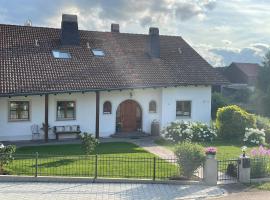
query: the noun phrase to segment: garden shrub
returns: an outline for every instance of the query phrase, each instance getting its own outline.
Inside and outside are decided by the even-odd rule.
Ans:
[[[241,141],[244,137],[245,132],[245,128],[252,128],[256,126],[256,120],[255,116],[247,112],[238,106],[234,105],[230,105],[232,106],[228,106],[221,108],[218,109],[216,123],[217,132],[219,137],[224,140],[236,140]]]
[[[221,93],[216,93],[216,92],[212,94],[211,105],[211,113],[212,119],[215,119],[216,118],[216,114],[218,109],[223,107],[229,105],[229,100],[222,95]]]
[[[216,136],[216,132],[214,128],[212,128],[205,124],[198,122],[186,122],[177,121],[170,123],[162,132],[163,136],[168,140],[176,143],[178,142],[189,141],[204,142],[208,141],[212,141],[214,140]]]
[[[195,143],[185,142],[181,143],[180,143],[176,146],[175,153],[177,160],[177,162],[180,167],[180,174],[185,177],[187,178],[191,178],[196,170],[202,165],[205,160],[204,148],[200,145]]]
[[[13,161],[14,157],[13,159],[13,154],[16,150],[16,146],[14,145],[10,145],[4,146],[4,145],[0,143],[0,174],[3,174],[4,170],[4,166],[8,164]]]
[[[85,154],[89,155],[90,154],[95,150],[95,148],[99,142],[98,139],[97,139],[91,134],[84,132],[84,133],[80,135],[81,142],[82,144],[82,148]]]
[[[265,130],[265,140],[266,144],[270,144],[270,129],[266,129],[268,130]]]
[[[270,162],[270,150],[265,148],[262,146],[258,147],[260,148],[255,148],[251,150],[251,178],[262,178],[266,176],[270,171],[268,163]]]
[[[193,134],[192,141],[199,142],[208,142],[213,141],[216,137],[216,130],[213,128],[212,128],[205,124],[198,122],[193,122],[192,124],[191,122],[191,127]]]
[[[254,145],[265,144],[265,133],[264,129],[259,130],[261,129],[251,128],[246,128],[245,131],[245,133],[243,141],[248,144]]]
[[[269,118],[258,115],[256,115],[256,124],[257,128],[266,130],[269,129],[270,129],[270,120]]]
[[[173,121],[175,122],[171,122],[166,128],[162,130],[162,134],[164,137],[166,139],[173,142],[191,141],[192,137],[193,137],[193,133],[190,126],[190,124],[189,122]]]

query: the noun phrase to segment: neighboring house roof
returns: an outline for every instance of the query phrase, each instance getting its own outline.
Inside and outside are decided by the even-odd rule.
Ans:
[[[209,85],[226,83],[226,80],[220,75],[191,47],[180,37],[174,36],[160,36],[160,58],[152,58],[148,53],[148,45],[149,35],[107,32],[87,31],[79,30],[80,38],[80,46],[62,46],[60,42],[61,29],[37,27],[10,25],[0,25],[0,96],[5,96],[19,94],[34,94],[83,91],[135,88],[176,86],[181,85]],[[70,52],[72,58],[68,59],[57,59],[53,57],[52,50],[61,50]],[[105,53],[105,57],[95,57],[90,50],[94,48],[102,49]],[[178,52],[181,47],[181,53]]]
[[[228,80],[232,83],[242,84],[255,85],[257,77],[260,67],[260,65],[256,63],[240,63],[232,62],[230,66],[225,69],[223,73]]]
[[[238,63],[235,62],[231,63],[231,66],[233,66],[233,65],[240,69],[246,76],[251,77],[257,77],[260,67],[260,65],[256,63]]]

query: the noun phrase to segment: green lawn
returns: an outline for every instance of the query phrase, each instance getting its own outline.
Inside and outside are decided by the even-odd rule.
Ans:
[[[205,147],[212,146],[217,147],[218,152],[217,153],[217,159],[220,160],[234,159],[239,157],[242,153],[241,148],[243,145],[232,142],[214,141],[216,142],[208,143],[203,143],[201,144]],[[175,146],[176,145],[168,142],[163,139],[158,139],[154,142],[156,143],[172,150],[174,150]],[[248,146],[247,152],[248,154],[253,147]]]
[[[110,143],[102,143],[97,146],[96,150],[93,154],[88,156],[84,155],[79,144],[58,145],[23,147],[17,149],[14,161],[5,168],[5,171],[9,174],[34,175],[36,170],[36,165],[35,152],[39,152],[38,163],[38,175],[63,176],[75,176],[94,177],[97,170],[98,177],[135,178],[144,178],[151,179],[154,173],[153,169],[154,167],[154,156],[156,160],[156,179],[166,179],[172,177],[178,176],[179,170],[177,166],[157,157],[134,144],[125,142],[112,142]],[[98,154],[96,162],[96,154]]]
[[[266,190],[270,191],[270,182],[264,182],[266,183],[262,183],[252,184],[252,188],[253,187],[260,190]]]

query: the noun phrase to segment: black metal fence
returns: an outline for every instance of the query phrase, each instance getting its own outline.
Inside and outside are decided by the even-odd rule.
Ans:
[[[250,173],[251,178],[266,178],[270,177],[270,158],[268,157],[260,157],[258,158],[253,158],[250,160],[251,168],[251,175]]]
[[[230,181],[236,182],[238,181],[239,167],[239,160],[237,159],[232,159],[228,160],[219,160],[218,163],[218,175],[217,180],[220,181]]]
[[[167,159],[156,157],[144,157],[143,155],[121,156],[109,154],[109,155],[56,155],[46,155],[37,153],[35,154],[13,154],[14,160],[8,164],[4,166],[4,174],[11,175],[43,176],[63,176],[99,178],[130,178],[141,179],[164,180],[172,180],[180,178],[180,170],[176,158],[167,158]],[[202,168],[200,168],[195,172],[194,178],[202,177]]]

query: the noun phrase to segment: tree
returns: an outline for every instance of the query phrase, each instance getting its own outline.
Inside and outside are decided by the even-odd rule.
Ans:
[[[270,75],[270,51],[268,51],[265,56],[264,59],[263,63],[263,67],[261,67],[258,74],[257,83],[257,87],[256,87],[258,95],[258,101],[260,106],[259,110],[261,111],[263,115],[270,117]]]
[[[223,107],[229,105],[229,100],[222,95],[221,93],[216,93],[216,92],[212,94],[211,109],[211,113],[212,119],[215,119],[216,118],[216,114],[218,109]]]

